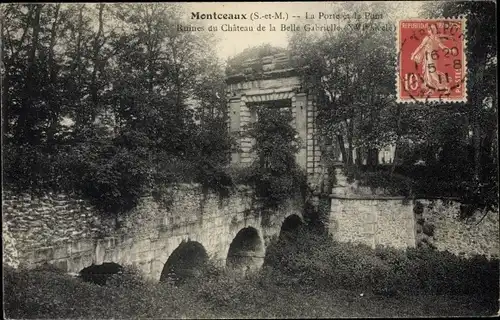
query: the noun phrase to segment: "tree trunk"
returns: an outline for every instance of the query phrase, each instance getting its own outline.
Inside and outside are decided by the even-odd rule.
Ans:
[[[394,173],[396,168],[398,156],[398,149],[400,142],[402,132],[401,131],[401,106],[399,103],[397,106],[397,119],[396,134],[397,134],[394,152],[393,162],[391,167],[390,174],[391,178]]]
[[[471,93],[472,113],[473,137],[474,162],[474,180],[479,181],[481,174],[481,126],[479,118],[480,107],[479,100],[476,93]]]
[[[153,56],[153,46],[152,25],[151,27],[153,11],[150,16],[149,14],[147,5],[145,8],[146,12],[146,25],[147,37],[146,41],[147,59],[147,65],[148,75],[147,79],[148,83],[148,90],[151,95],[154,87],[154,79]]]
[[[75,74],[75,87],[74,89],[75,95],[73,96],[75,105],[75,130],[78,134],[82,129],[84,120],[85,112],[81,107],[81,94],[83,91],[81,84],[82,71],[81,68],[81,49],[83,22],[83,10],[86,5],[80,5],[79,9],[78,18],[78,26],[76,43],[76,47],[75,58],[72,67],[72,73]]]
[[[481,140],[481,167],[483,168],[482,179],[485,180],[489,178],[487,174],[491,174],[483,169],[487,168],[491,168],[495,155],[493,155],[494,150],[493,149],[493,142],[496,129],[497,131],[496,124],[496,120],[497,116],[495,112],[495,114],[490,114],[489,117],[491,117],[484,125],[485,129],[484,135]]]
[[[348,141],[348,164],[350,167],[353,163],[353,149],[354,151],[353,142],[353,129],[354,123],[353,125],[353,120],[352,118],[348,125],[348,137],[347,135]]]
[[[32,25],[33,32],[32,43],[28,55],[28,61],[26,79],[23,95],[22,107],[19,118],[16,130],[17,136],[21,143],[38,143],[38,137],[36,137],[33,131],[35,119],[31,113],[31,107],[33,95],[33,81],[35,69],[34,63],[35,63],[36,52],[38,47],[38,41],[40,29],[40,18],[43,5],[37,4],[35,6],[35,16]]]
[[[57,33],[58,21],[58,17],[60,9],[61,4],[56,4],[54,16],[54,21],[52,25],[51,32],[50,42],[49,55],[49,70],[50,80],[51,84],[53,84],[55,80],[56,76],[56,71],[54,59],[54,49],[56,41]]]
[[[5,134],[9,132],[9,122],[7,110],[7,106],[9,85],[9,80],[8,73],[7,69],[9,65],[6,61],[5,48],[5,41],[1,41],[0,54],[1,54],[0,59],[1,59],[3,72],[2,79],[2,91],[1,95],[2,115],[2,135],[5,140]],[[1,31],[1,39],[5,39],[4,23],[2,20]]]
[[[176,107],[179,112],[181,110],[182,94],[181,85],[180,68],[177,62],[177,51],[174,45],[172,45],[172,50],[174,62],[175,69],[175,73],[174,78],[175,76],[176,94]]]
[[[78,30],[76,42],[76,54],[75,61],[73,67],[73,71],[77,71],[77,85],[81,84],[80,83],[81,70],[80,69],[81,47],[81,42],[83,23],[83,10],[85,6],[86,5],[81,5],[79,9],[78,20]],[[78,88],[79,92],[81,88]]]
[[[347,151],[346,151],[344,139],[342,135],[337,135],[337,139],[339,144],[339,146],[341,153],[343,162],[347,165],[348,164],[348,160]]]
[[[99,53],[100,47],[99,40],[103,31],[103,12],[105,4],[101,3],[99,6],[98,23],[98,30],[96,35],[94,39],[93,50],[93,67],[91,79],[91,94],[92,104],[90,112],[90,123],[94,122],[97,116],[99,105],[99,101],[97,79],[97,74],[99,67],[100,60],[99,57]]]
[[[355,148],[356,155],[356,159],[355,162],[357,166],[361,166],[362,164],[363,156],[361,148],[357,147],[359,148]]]
[[[369,148],[368,153],[368,165],[370,169],[370,170],[374,170],[378,164],[378,149],[374,148]]]
[[[397,158],[398,157],[399,137],[398,138],[396,141],[394,152],[394,155],[392,164],[390,172],[390,176],[392,176],[394,173],[396,168]]]
[[[52,89],[50,98],[52,101],[51,105],[52,109],[50,113],[51,121],[49,129],[47,133],[47,145],[50,149],[53,144],[56,131],[59,120],[60,112],[60,102],[57,97],[56,78],[57,74],[56,65],[54,59],[54,49],[56,41],[59,10],[61,5],[57,3],[55,10],[54,17],[54,21],[52,25],[49,52],[49,79],[50,85]]]

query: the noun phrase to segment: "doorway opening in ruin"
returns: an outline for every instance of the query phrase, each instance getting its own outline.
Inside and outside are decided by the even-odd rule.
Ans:
[[[240,230],[233,240],[230,246],[226,262],[226,266],[234,270],[244,271],[244,272],[257,270],[261,267],[264,261],[265,248],[256,228],[248,227]]]
[[[175,285],[179,285],[183,283],[188,279],[200,276],[203,271],[204,266],[207,264],[208,260],[207,252],[201,243],[194,241],[188,241],[186,242],[182,242],[172,253],[165,264],[161,274],[160,281],[167,282]]]
[[[292,112],[292,106],[291,99],[282,99],[280,100],[276,100],[257,102],[252,102],[247,104],[248,108],[250,111],[250,123],[254,123],[258,121],[259,117],[260,110],[265,109],[277,109],[281,111],[287,111]],[[294,122],[290,124],[294,127]]]
[[[93,264],[90,266],[83,269],[79,272],[79,276],[83,281],[88,282],[94,283],[102,286],[106,285],[107,281],[114,275],[119,274],[123,272],[123,267],[116,263],[110,262],[112,263],[105,263],[98,265]]]
[[[282,240],[288,241],[296,239],[298,231],[299,233],[302,227],[304,227],[304,223],[298,215],[294,214],[287,217],[282,224],[279,236],[279,239]]]

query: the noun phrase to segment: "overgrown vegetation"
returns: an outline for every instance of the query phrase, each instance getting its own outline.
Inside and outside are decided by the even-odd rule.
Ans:
[[[412,295],[416,294],[437,295],[445,294],[452,295],[473,295],[484,296],[494,301],[498,299],[498,288],[499,270],[498,259],[488,260],[483,255],[468,259],[456,256],[449,252],[442,252],[427,248],[409,248],[405,251],[391,248],[381,247],[374,249],[362,244],[357,245],[335,242],[330,235],[311,232],[305,229],[299,231],[296,239],[292,242],[278,242],[268,248],[266,255],[266,262],[270,265],[291,277],[295,276],[305,285],[321,288],[341,288],[385,295],[408,294]]]
[[[384,194],[398,196],[408,196],[413,195],[413,186],[414,182],[412,179],[400,174],[390,174],[385,171],[373,171],[349,170],[347,176],[348,183],[357,180],[360,186],[370,187],[372,190],[379,189],[383,190]]]
[[[233,74],[243,73],[260,74],[263,72],[262,65],[259,60],[267,56],[271,56],[281,54],[288,58],[289,53],[286,49],[278,47],[271,46],[270,44],[264,44],[262,45],[246,49],[242,52],[228,61],[228,73]],[[254,60],[254,63],[248,66],[243,65],[248,60]],[[278,62],[274,68],[279,69],[284,66],[281,66]],[[251,69],[251,73],[245,70],[246,67]]]
[[[267,250],[265,265],[259,272],[242,277],[228,269],[219,269],[209,264],[192,278],[179,287],[164,283],[155,283],[145,280],[135,268],[126,267],[120,273],[110,277],[104,286],[82,281],[46,268],[34,270],[4,268],[5,311],[8,318],[183,318],[255,317],[260,318],[285,317],[442,316],[465,316],[492,315],[498,311],[498,260],[487,261],[483,256],[470,259],[460,258],[449,253],[425,249],[410,249],[406,251],[384,248],[372,249],[366,246],[337,243],[326,235],[320,235],[303,226],[292,236],[275,240]]]
[[[305,174],[301,168],[296,164],[296,155],[299,143],[297,131],[291,125],[293,118],[290,110],[286,109],[270,108],[260,108],[258,111],[258,121],[251,124],[245,131],[245,136],[252,138],[255,142],[252,149],[256,157],[254,161],[248,169],[244,169],[245,173],[244,182],[248,183],[254,187],[258,199],[262,201],[264,208],[275,208],[281,204],[286,200],[305,193],[306,179]]]
[[[447,154],[442,154],[435,163],[417,166],[406,162],[396,167],[380,166],[372,167],[362,166],[352,167],[347,173],[348,182],[357,180],[360,186],[369,187],[373,190],[378,189],[384,190],[384,194],[398,196],[408,196],[429,197],[458,198],[467,209],[462,212],[463,218],[469,217],[477,210],[484,212],[498,210],[498,197],[497,170],[488,171],[492,174],[481,181],[473,179],[470,175],[470,167],[463,163],[463,171],[459,171],[462,166],[449,163],[453,159],[447,158]],[[455,177],[450,177],[450,173],[457,171]]]
[[[34,192],[47,190],[73,192],[90,199],[102,212],[119,214],[133,207],[142,195],[151,191],[162,195],[166,184],[178,182],[197,182],[222,194],[227,194],[233,184],[227,170],[232,142],[226,129],[227,104],[224,98],[225,84],[222,65],[215,57],[210,33],[181,33],[176,27],[184,14],[179,6],[172,4],[9,4],[2,7],[2,53],[4,68],[2,83],[2,117],[5,187]],[[297,66],[303,81],[303,89],[315,97],[318,110],[316,122],[319,135],[337,146],[334,158],[340,153],[348,169],[361,167],[363,158],[372,172],[377,170],[378,151],[389,145],[395,145],[395,158],[387,178],[378,172],[359,176],[362,184],[378,187],[383,184],[393,194],[409,194],[409,181],[396,173],[412,179],[412,193],[439,196],[460,196],[471,209],[490,210],[498,207],[497,103],[495,86],[496,68],[494,30],[469,27],[479,32],[468,38],[468,68],[472,93],[466,107],[445,104],[405,108],[393,101],[394,73],[392,61],[396,59],[391,30],[344,30],[315,37],[310,33],[295,32],[290,42],[292,66]],[[257,141],[255,151],[263,163],[254,166],[247,176],[253,181],[258,194],[265,195],[268,205],[274,205],[303,183],[303,176],[292,162],[297,143],[291,129],[270,120],[259,124],[251,134]],[[426,15],[449,16],[469,15],[471,25],[494,27],[493,3],[442,2],[426,6]],[[228,62],[228,72],[263,72],[259,60],[265,56],[287,54],[285,49],[265,45],[245,50]],[[332,4],[345,11],[383,13],[384,22],[393,22],[398,13],[392,5],[359,4]],[[277,138],[270,132],[273,126],[282,131]],[[256,59],[249,66],[243,63],[249,59]],[[260,120],[272,115],[261,115]],[[426,166],[413,166],[418,162]]]
[[[492,36],[495,32],[495,3],[461,1],[442,1],[422,5],[422,16],[434,18],[468,16],[467,50],[469,98],[466,105],[445,103],[417,103],[405,105],[396,102],[394,98],[394,63],[397,59],[397,52],[392,43],[393,31],[376,28],[368,30],[354,30],[344,27],[340,32],[316,34],[305,32],[294,32],[290,42],[293,56],[297,58],[303,78],[303,86],[316,95],[318,109],[316,120],[320,134],[326,140],[331,141],[337,158],[341,155],[345,166],[351,176],[358,175],[362,184],[375,187],[385,185],[389,194],[408,195],[410,183],[413,193],[424,196],[459,197],[471,207],[470,213],[477,209],[486,211],[498,209],[498,108],[495,86],[497,65],[496,56],[497,41]],[[393,4],[370,4],[358,2],[354,3],[333,4],[336,10],[381,13],[382,21],[392,24],[404,15],[400,7]],[[389,145],[395,147],[393,161],[389,161],[384,152]],[[355,171],[365,171],[363,166],[374,173],[359,174]],[[379,173],[379,163],[388,169]],[[484,24],[489,28],[480,28]],[[473,26],[478,26],[473,33]]]
[[[5,71],[2,75],[2,118],[4,162],[4,182],[6,187],[24,192],[42,192],[48,190],[75,193],[88,199],[105,214],[119,215],[135,206],[142,195],[161,189],[167,184],[179,182],[196,182],[221,193],[226,193],[230,183],[224,169],[228,165],[231,140],[226,129],[226,102],[224,98],[224,77],[223,70],[212,49],[210,35],[178,32],[176,26],[183,13],[179,6],[171,4],[8,4],[2,7],[2,55]]]

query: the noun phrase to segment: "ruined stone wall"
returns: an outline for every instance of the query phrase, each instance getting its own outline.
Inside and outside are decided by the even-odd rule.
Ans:
[[[398,199],[387,199],[387,200],[364,198],[354,198],[332,199],[330,217],[330,232],[338,241],[347,242],[358,242],[366,244],[373,247],[380,245],[389,246],[403,249],[407,247],[414,247],[415,243],[413,206],[410,204],[404,204],[402,200]]]
[[[461,203],[456,201],[430,200],[418,200],[423,206],[423,211],[421,215],[417,215],[417,241],[426,241],[433,244],[438,250],[447,250],[457,255],[469,256],[478,255],[484,255],[488,257],[498,257],[500,253],[500,247],[499,212],[488,212],[485,217],[482,212],[476,211],[469,219],[461,219],[459,215]]]
[[[347,183],[346,178],[338,168],[336,171],[337,183],[332,190],[329,226],[330,233],[339,241],[364,243],[373,247],[380,245],[401,248],[420,246],[430,246],[442,251],[446,250],[458,255],[469,256],[478,255],[484,255],[488,257],[498,257],[500,252],[499,243],[499,216],[498,211],[488,213],[483,219],[483,213],[477,211],[469,219],[465,220],[459,218],[461,202],[453,200],[406,199],[402,197],[392,197],[384,196],[383,190],[371,190],[365,187],[358,186],[356,182]]]
[[[27,194],[15,194],[4,190],[2,202],[3,221],[9,232],[16,242],[16,248],[20,252],[61,242],[68,242],[78,239],[95,237],[102,233],[109,232],[112,228],[111,222],[102,220],[96,210],[86,201],[79,199],[72,198],[64,194],[47,193],[43,196]]]
[[[298,76],[283,75],[268,79],[240,80],[236,83],[229,83],[227,91],[228,95],[230,120],[229,129],[236,136],[243,131],[243,128],[254,121],[249,105],[264,102],[289,100],[292,115],[295,120],[292,124],[297,131],[301,142],[296,158],[297,162],[307,172],[308,182],[317,183],[322,170],[320,162],[321,154],[318,142],[315,120],[317,113],[312,96],[301,91],[301,82]],[[252,146],[254,142],[248,137],[237,138],[241,152],[232,153],[232,164],[236,166],[243,165],[249,165],[255,158],[251,151]]]
[[[432,246],[441,251],[446,250],[454,254],[468,257],[476,255],[484,255],[488,257],[498,257],[500,252],[499,221],[498,212],[490,212],[483,218],[482,212],[476,212],[468,220],[460,219],[459,215],[461,202],[455,201],[431,200],[422,199],[413,201],[408,201],[397,199],[371,198],[352,198],[341,199],[335,198],[331,201],[330,224],[330,232],[338,241],[364,243],[371,246],[382,245],[403,249],[407,247],[414,247],[419,244]],[[415,205],[418,201],[423,204],[423,214],[415,214]]]
[[[9,240],[9,257],[13,257],[16,251],[19,263],[32,266],[48,263],[68,272],[77,272],[93,263],[113,262],[125,265],[135,265],[152,279],[159,279],[164,265],[171,253],[184,241],[196,241],[203,245],[209,256],[220,263],[224,263],[232,240],[242,228],[249,227],[255,228],[266,246],[272,237],[279,234],[282,222],[288,215],[295,214],[301,215],[302,207],[300,201],[287,203],[264,221],[253,200],[251,191],[244,187],[228,198],[221,199],[218,195],[203,191],[201,187],[196,185],[178,185],[170,188],[165,196],[167,201],[159,201],[147,196],[140,201],[139,205],[120,219],[103,218],[88,202],[61,194],[50,194],[40,197],[25,195],[19,196],[6,192],[3,196],[4,226],[8,226],[3,235],[5,245],[7,237],[15,242]]]
[[[430,246],[442,251],[446,250],[458,255],[469,256],[478,255],[484,255],[488,257],[498,257],[500,251],[499,246],[499,218],[498,211],[489,213],[485,216],[480,212],[475,212],[467,221],[459,218],[461,203],[455,200],[406,199],[402,197],[390,197],[384,196],[384,190],[379,189],[375,190],[359,186],[357,182],[348,183],[346,178],[339,167],[336,171],[337,184],[332,188],[330,215],[330,232],[337,240],[347,242],[360,242],[372,246],[381,245],[402,248],[420,246]]]
[[[9,266],[16,268],[19,266],[19,255],[17,250],[16,241],[9,230],[9,226],[5,223],[2,226],[2,233],[3,257],[3,263]]]

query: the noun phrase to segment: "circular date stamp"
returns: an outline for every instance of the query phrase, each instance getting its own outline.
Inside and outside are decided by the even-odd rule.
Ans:
[[[452,19],[406,19],[397,21],[397,42],[398,58],[396,70],[397,101],[401,103],[428,102],[467,102],[467,88],[466,81],[467,77],[466,48],[466,20],[462,18]]]

